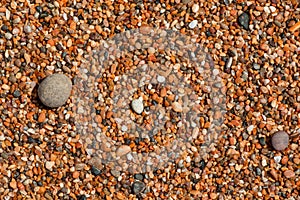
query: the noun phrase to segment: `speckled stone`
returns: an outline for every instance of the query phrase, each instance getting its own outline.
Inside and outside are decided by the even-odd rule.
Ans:
[[[71,92],[72,87],[72,83],[70,79],[66,76],[62,74],[53,74],[44,79],[40,85],[39,84],[38,93],[39,98],[44,105],[48,107],[53,108],[59,107],[65,104],[69,97]]]
[[[283,150],[287,148],[289,143],[289,135],[284,131],[279,131],[275,133],[272,137],[272,145],[274,149],[279,151]]]

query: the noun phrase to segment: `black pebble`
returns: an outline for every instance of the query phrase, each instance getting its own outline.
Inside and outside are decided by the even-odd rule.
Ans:
[[[91,171],[93,175],[97,176],[101,174],[101,170],[97,169],[96,167],[92,166]]]
[[[264,137],[260,137],[262,138],[259,138],[259,142],[262,146],[266,145],[266,142]]]
[[[86,200],[87,199],[85,195],[79,195],[81,196],[77,196],[77,200]]]
[[[137,181],[133,183],[133,185],[132,189],[134,194],[138,194],[142,192],[143,192],[143,191],[145,188],[145,184],[143,182]]]
[[[244,28],[244,29],[248,30],[249,28],[250,17],[248,13],[245,12],[241,14],[238,18],[238,24]]]

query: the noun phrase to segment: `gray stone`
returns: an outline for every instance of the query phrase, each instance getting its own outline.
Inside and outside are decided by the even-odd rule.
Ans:
[[[276,132],[272,137],[272,141],[271,139],[272,145],[274,148],[274,149],[279,151],[283,150],[287,148],[289,144],[289,135],[284,131],[280,131]]]
[[[72,87],[72,83],[70,79],[66,76],[62,74],[53,74],[44,79],[40,85],[39,84],[38,93],[39,98],[44,105],[48,107],[53,108],[59,107],[65,104],[69,97],[71,92]]]
[[[145,184],[143,182],[137,181],[133,183],[133,190],[134,194],[138,194],[144,191],[145,187]]]

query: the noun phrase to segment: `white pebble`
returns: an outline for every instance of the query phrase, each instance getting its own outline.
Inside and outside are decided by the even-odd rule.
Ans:
[[[281,156],[274,156],[274,160],[276,163],[280,163],[281,159]]]
[[[252,132],[254,128],[254,125],[250,125],[247,129],[248,132]]]
[[[12,34],[10,33],[5,33],[5,38],[9,40],[12,38]]]
[[[198,22],[197,20],[193,20],[191,23],[190,21],[189,28],[193,29],[197,26]]]
[[[51,170],[52,170],[53,165],[54,167],[55,162],[53,161],[47,161],[45,164],[46,169]]]
[[[199,5],[198,4],[194,4],[192,7],[192,11],[195,13],[197,13],[199,10]]]
[[[137,99],[135,99],[131,102],[131,106],[135,113],[136,112],[137,114],[141,114],[143,111],[144,107],[143,102],[141,98]]]
[[[158,75],[157,80],[159,83],[164,83],[165,81],[165,77],[163,76],[159,76]]]
[[[264,158],[262,161],[262,165],[263,167],[267,166],[267,162]]]
[[[27,33],[31,33],[32,31],[32,29],[30,25],[25,25],[24,28],[24,32]]]

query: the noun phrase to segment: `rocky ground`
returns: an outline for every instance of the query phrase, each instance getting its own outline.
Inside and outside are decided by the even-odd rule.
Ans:
[[[218,199],[300,199],[300,83],[299,79],[300,65],[300,2],[296,0],[248,0],[225,0],[115,1],[97,0],[93,1],[65,0],[1,0],[0,5],[0,117],[0,199]],[[144,31],[146,26],[154,30],[170,29],[191,38],[193,43],[198,43],[213,60],[208,64],[215,67],[214,75],[221,75],[223,84],[219,94],[226,95],[224,104],[226,113],[220,112],[223,118],[217,140],[209,145],[209,153],[201,157],[203,137],[195,137],[187,146],[178,145],[183,151],[181,156],[161,168],[153,168],[142,173],[133,173],[116,166],[103,164],[99,158],[92,156],[99,149],[109,153],[113,148],[117,157],[125,156],[130,152],[153,152],[181,134],[180,123],[183,110],[182,102],[166,87],[158,87],[165,81],[179,83],[177,77],[187,77],[195,92],[196,108],[204,113],[199,120],[200,133],[207,131],[211,124],[207,115],[212,102],[222,103],[215,99],[208,100],[209,92],[197,84],[203,74],[185,64],[184,54],[158,50],[152,47],[143,48],[146,41],[135,43],[135,48],[140,49],[117,59],[104,70],[91,69],[91,74],[99,72],[97,79],[89,79],[96,88],[89,93],[93,96],[86,106],[77,101],[76,93],[90,87],[75,81],[82,71],[84,62],[95,48],[119,34],[139,28]],[[157,77],[158,84],[137,90],[130,98],[129,109],[125,114],[115,112],[114,108],[123,102],[113,102],[114,89],[125,87],[116,77],[138,67],[140,63],[155,66],[155,62],[168,69],[173,65],[177,71],[171,78]],[[119,114],[149,128],[154,120],[146,114],[159,106],[168,110],[165,131],[143,137],[129,134],[126,126],[119,127],[113,116]],[[47,93],[47,87],[41,83],[46,77],[56,73],[65,74],[73,82],[73,91],[69,94],[70,82],[65,78],[64,86],[57,84],[51,94]],[[99,126],[110,143],[104,142],[102,135],[88,134],[90,126]],[[65,88],[66,92],[59,93],[60,88]],[[81,131],[78,124],[86,126]],[[87,108],[92,104],[93,112]],[[81,119],[78,114],[85,114]],[[204,99],[199,100],[202,94]]]

